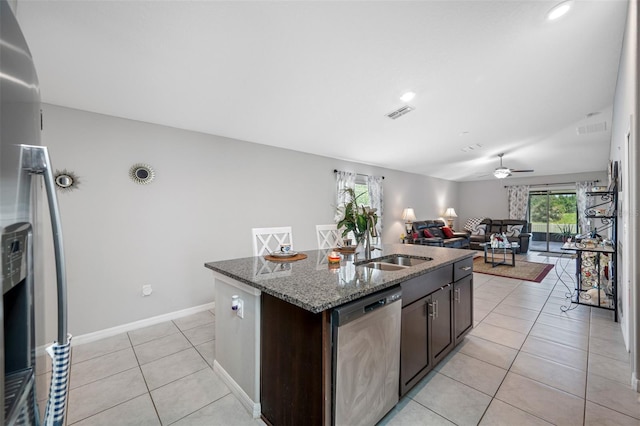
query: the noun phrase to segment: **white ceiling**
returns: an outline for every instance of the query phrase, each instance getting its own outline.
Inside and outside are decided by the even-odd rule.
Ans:
[[[31,49],[39,74],[43,102],[427,175],[457,181],[493,179],[490,173],[499,165],[497,154],[504,152],[504,166],[536,170],[519,176],[529,176],[606,170],[609,156],[612,107],[627,7],[624,0],[575,1],[571,13],[554,22],[545,21],[545,13],[560,1],[161,1],[28,1],[18,2],[17,15]],[[404,105],[399,96],[407,90],[418,94],[410,104],[417,109],[394,121],[384,115]],[[607,121],[607,131],[578,136],[575,127]],[[478,144],[483,147],[464,153],[461,148]]]

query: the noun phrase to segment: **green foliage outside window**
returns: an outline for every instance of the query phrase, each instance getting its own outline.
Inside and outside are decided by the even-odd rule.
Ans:
[[[577,198],[575,194],[567,193],[550,194],[548,198],[549,202],[549,206],[547,207],[547,192],[538,194],[534,193],[530,193],[530,218],[533,232],[547,232],[547,208],[548,208],[549,218],[548,228],[550,233],[561,235],[567,234],[567,225],[572,225],[575,230],[577,227],[577,211],[576,213]]]
[[[550,222],[561,223],[576,223],[576,194],[552,194],[549,198],[549,205],[548,210]],[[530,198],[530,211],[531,222],[547,222],[547,196],[534,196]]]
[[[357,183],[355,185],[355,194],[358,200],[358,203],[363,206],[371,206],[370,202],[367,184],[363,184]]]

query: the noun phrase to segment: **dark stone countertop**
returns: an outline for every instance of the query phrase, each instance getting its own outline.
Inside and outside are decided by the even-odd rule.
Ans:
[[[301,252],[308,256],[306,259],[292,262],[273,262],[260,257],[252,257],[219,261],[205,263],[205,267],[314,313],[318,313],[395,285],[438,268],[474,256],[474,251],[458,249],[402,244],[385,244],[382,253],[378,249],[371,254],[373,259],[394,254],[402,254],[429,257],[434,259],[415,266],[396,271],[382,271],[354,265],[353,255],[344,256],[339,268],[332,268],[328,265],[327,256],[331,250],[314,250]]]

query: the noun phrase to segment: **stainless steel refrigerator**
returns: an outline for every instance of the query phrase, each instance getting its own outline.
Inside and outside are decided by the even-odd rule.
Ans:
[[[70,338],[67,334],[66,291],[62,236],[53,175],[47,148],[40,145],[41,119],[41,106],[38,79],[29,49],[12,10],[6,0],[0,0],[0,196],[1,280],[3,295],[0,305],[0,381],[0,390],[5,409],[0,411],[1,424],[6,426],[19,425],[57,425],[63,423],[69,370],[69,348]],[[47,395],[37,395],[35,383],[36,363],[39,353],[45,351],[50,355],[51,380]],[[57,318],[44,318],[44,302],[38,295],[48,294],[42,289],[48,282],[56,286]],[[37,338],[38,321],[57,321],[57,341],[45,347]],[[44,262],[45,244],[53,248],[56,277],[50,280],[43,278]],[[50,217],[52,241],[43,241],[43,237],[50,234],[41,229],[47,215]],[[41,419],[36,401],[46,401],[46,414]]]

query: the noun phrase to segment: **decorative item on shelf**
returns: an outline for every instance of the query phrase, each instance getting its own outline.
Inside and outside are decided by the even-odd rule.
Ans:
[[[137,163],[132,166],[129,170],[129,175],[132,180],[137,183],[142,185],[148,184],[152,182],[155,176],[154,170],[151,166],[147,164]]]
[[[80,181],[76,174],[74,172],[63,169],[62,171],[56,170],[54,179],[57,189],[63,192],[68,192],[78,188]]]
[[[348,195],[348,199],[344,205],[337,207],[343,218],[337,224],[338,229],[343,229],[342,233],[342,237],[346,237],[351,231],[356,239],[356,247],[364,243],[365,255],[369,256],[371,248],[370,245],[370,239],[366,236],[374,237],[378,236],[376,228],[378,217],[376,213],[377,209],[359,205],[357,199],[354,189],[350,188],[345,188],[344,193]]]
[[[443,216],[447,218],[448,227],[452,229],[453,229],[453,226],[454,218],[457,218],[458,216],[456,213],[454,208],[450,207],[448,208],[447,208]]]
[[[415,213],[413,208],[405,208],[403,211],[402,218],[405,222],[405,229],[407,233],[407,234],[411,234],[412,228],[412,222],[416,220],[416,218]]]

